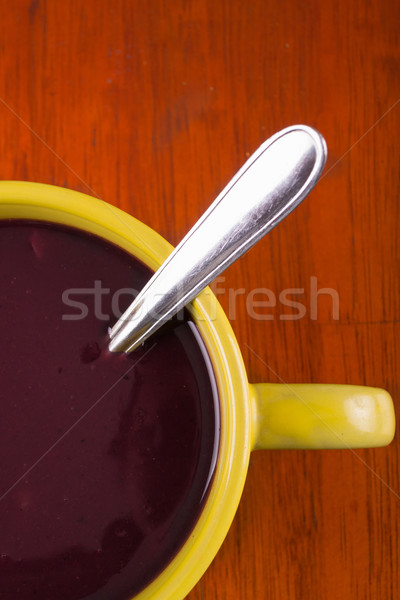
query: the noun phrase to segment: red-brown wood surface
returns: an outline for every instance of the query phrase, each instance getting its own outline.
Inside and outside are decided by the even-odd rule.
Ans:
[[[0,179],[32,180],[65,186],[97,196],[128,211],[176,243],[260,142],[281,128],[300,121],[317,127],[325,135],[330,153],[324,178],[302,206],[228,271],[220,287],[245,290],[234,302],[227,292],[219,298],[230,315],[252,381],[325,382],[364,384],[388,388],[400,413],[399,358],[399,130],[400,120],[399,47],[399,3],[391,1],[273,0],[0,0]],[[236,519],[215,561],[188,597],[192,600],[238,599],[385,600],[400,598],[400,528],[399,439],[386,449],[354,451],[259,451],[252,455],[247,481]],[[263,312],[273,319],[256,320],[247,313],[246,298],[252,289],[263,287],[278,294],[286,288],[305,288],[297,298],[307,309],[302,320],[282,320],[280,316],[297,312],[280,304]],[[320,288],[331,287],[340,295],[339,319],[335,321],[330,297],[319,295],[317,319],[311,319],[311,277]]]

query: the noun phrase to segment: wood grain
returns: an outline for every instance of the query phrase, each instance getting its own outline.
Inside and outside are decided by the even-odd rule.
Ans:
[[[299,121],[315,126],[326,136],[330,156],[324,177],[310,197],[285,222],[225,273],[224,288],[246,290],[233,304],[227,291],[219,297],[232,320],[252,381],[335,382],[383,386],[390,391],[400,414],[399,169],[400,84],[399,79],[399,4],[391,0],[369,1],[265,0],[73,0],[64,3],[50,0],[0,0],[0,178],[40,181],[65,186],[96,195],[132,213],[174,243],[179,240],[253,150],[276,130]],[[277,451],[253,453],[241,505],[223,547],[204,577],[189,595],[189,600],[235,599],[384,600],[400,598],[400,527],[399,438],[389,448],[363,451]],[[280,305],[268,311],[273,320],[251,320],[246,309],[246,295],[260,286],[278,294],[285,288],[302,288],[306,315],[300,320],[281,320],[290,310]],[[319,296],[317,319],[310,319],[310,277],[316,277],[318,288],[334,288],[341,298],[339,320],[334,320],[329,296]]]

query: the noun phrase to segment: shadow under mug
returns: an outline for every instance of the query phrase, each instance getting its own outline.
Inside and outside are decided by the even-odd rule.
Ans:
[[[178,600],[184,598],[206,570],[225,538],[237,508],[244,485],[251,451],[257,449],[298,448],[348,448],[385,446],[393,440],[395,425],[393,403],[388,393],[380,389],[366,387],[311,384],[249,384],[240,351],[229,322],[212,292],[207,287],[188,308],[198,327],[213,365],[219,395],[221,426],[219,454],[213,482],[207,501],[194,529],[179,552],[157,578],[136,596],[134,600]],[[150,228],[114,206],[80,193],[48,185],[25,182],[0,182],[0,218],[33,219],[68,225],[97,235],[115,244],[141,260],[155,271],[171,252],[172,246]]]

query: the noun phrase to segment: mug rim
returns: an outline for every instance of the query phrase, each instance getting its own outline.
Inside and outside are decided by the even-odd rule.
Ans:
[[[216,468],[206,502],[192,531],[176,555],[157,577],[135,596],[135,600],[178,600],[185,597],[202,576],[218,551],[228,531],[238,506],[246,476],[252,444],[252,415],[248,380],[241,353],[230,323],[217,299],[210,289],[206,287],[188,307],[204,342],[211,360],[217,385],[220,410],[220,443]],[[167,258],[173,248],[161,235],[129,214],[99,199],[80,192],[48,184],[16,181],[1,181],[0,186],[0,219],[12,218],[33,219],[68,225],[97,235],[115,244],[141,260],[154,270]]]

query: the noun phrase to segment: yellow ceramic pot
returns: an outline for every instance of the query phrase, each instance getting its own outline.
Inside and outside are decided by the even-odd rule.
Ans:
[[[184,598],[209,565],[222,543],[234,516],[243,489],[251,450],[263,448],[336,448],[385,446],[393,439],[395,422],[392,400],[385,390],[353,386],[319,385],[248,384],[241,354],[228,320],[211,291],[207,289],[199,295],[189,308],[202,335],[212,362],[218,387],[221,416],[221,436],[217,467],[212,487],[204,509],[193,531],[179,553],[159,576],[137,596],[136,600],[178,600]],[[167,257],[173,248],[154,231],[122,211],[101,201],[73,191],[47,185],[22,182],[0,182],[0,218],[15,218],[36,219],[69,225],[98,235],[128,251],[155,270]]]

